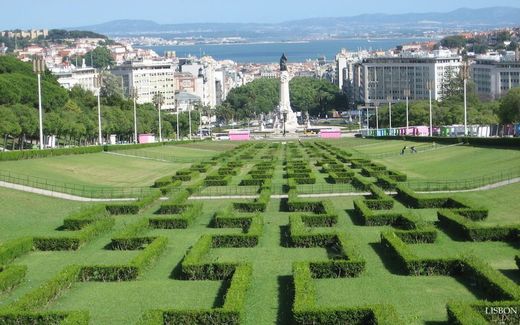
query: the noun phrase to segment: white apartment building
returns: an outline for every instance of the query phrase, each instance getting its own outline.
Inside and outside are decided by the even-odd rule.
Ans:
[[[418,53],[404,53],[398,56],[375,57],[363,59],[361,63],[357,64],[353,70],[354,76],[354,88],[359,100],[367,104],[372,104],[391,101],[396,102],[405,98],[406,90],[410,91],[409,100],[423,100],[429,98],[429,86],[432,90],[432,99],[437,100],[442,100],[442,88],[447,72],[454,73],[459,73],[463,58],[452,54],[448,51],[435,51],[430,54]]]
[[[96,93],[97,89],[95,86],[95,81],[98,76],[98,73],[95,68],[91,67],[85,67],[77,68],[73,66],[68,66],[70,67],[64,68],[58,67],[49,69],[57,78],[58,83],[63,87],[70,90],[72,88],[77,85],[86,90]]]
[[[470,71],[472,79],[475,83],[477,94],[482,97],[488,99],[497,99],[507,94],[509,90],[516,87],[520,87],[520,56],[517,50],[516,56],[494,57],[479,57],[471,67]]]
[[[126,96],[130,96],[134,88],[137,93],[137,102],[141,104],[153,102],[153,98],[156,93],[162,93],[164,100],[162,107],[163,110],[175,110],[175,91],[176,89],[174,76],[176,68],[176,64],[170,60],[138,60],[126,62],[113,68],[111,71],[114,75],[122,77],[123,90]]]

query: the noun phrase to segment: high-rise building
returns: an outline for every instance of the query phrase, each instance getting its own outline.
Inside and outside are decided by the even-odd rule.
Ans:
[[[164,99],[163,110],[175,110],[175,92],[176,88],[175,76],[176,64],[169,60],[141,60],[129,61],[115,67],[111,71],[114,75],[122,77],[122,83],[125,96],[130,96],[134,88],[137,93],[137,102],[140,104],[153,102],[153,96],[157,93],[161,93]]]
[[[462,58],[447,51],[435,51],[431,54],[409,54],[405,53],[398,56],[391,56],[368,58],[362,60],[354,71],[354,86],[357,90],[358,100],[367,104],[373,104],[379,102],[387,102],[389,97],[393,103],[405,98],[406,89],[410,91],[410,100],[421,100],[428,99],[431,87],[433,100],[441,100],[443,96],[443,85],[448,76],[458,74],[462,63]]]
[[[510,89],[520,86],[520,54],[517,49],[515,55],[512,55],[500,57],[479,57],[471,67],[471,77],[475,84],[477,94],[482,97],[488,99],[497,99],[506,94]]]

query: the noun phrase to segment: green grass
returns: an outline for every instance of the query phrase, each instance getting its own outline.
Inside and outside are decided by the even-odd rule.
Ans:
[[[120,187],[135,187],[148,186],[152,185],[154,180],[166,174],[174,174],[176,170],[186,167],[189,164],[175,164],[129,157],[118,156],[102,153],[96,154],[53,157],[48,158],[17,161],[9,161],[0,163],[0,170],[10,172],[17,175],[25,175],[32,177],[44,179],[57,182],[89,186]]]
[[[24,192],[0,188],[0,243],[23,236],[40,235],[45,235],[51,233],[63,223],[63,219],[70,213],[77,210],[84,204],[76,202],[57,199]]]
[[[159,308],[212,308],[222,299],[222,281],[187,281],[178,279],[177,270],[186,252],[204,234],[238,233],[240,229],[214,229],[209,226],[214,213],[235,200],[203,200],[203,212],[188,229],[160,230],[149,230],[143,235],[168,237],[168,247],[159,259],[135,281],[112,283],[76,283],[55,301],[50,303],[45,310],[85,310],[89,312],[92,324],[133,324],[147,310]],[[440,276],[424,277],[402,276],[395,270],[399,268],[380,245],[380,232],[389,227],[368,227],[357,224],[352,212],[353,201],[360,196],[331,198],[340,218],[335,228],[356,245],[366,262],[366,271],[358,278],[316,280],[317,306],[338,306],[349,307],[384,303],[393,305],[405,324],[443,323],[447,321],[446,302],[454,300],[470,302],[485,298],[480,291],[461,279]],[[297,261],[328,260],[328,251],[323,248],[292,248],[285,246],[290,213],[280,211],[281,200],[272,198],[263,216],[264,230],[258,246],[253,248],[213,248],[206,257],[207,261],[252,263],[253,271],[251,286],[247,294],[243,324],[290,324],[292,303],[292,264]],[[106,264],[127,263],[140,251],[112,251],[105,248],[113,236],[130,224],[153,214],[158,209],[160,202],[156,203],[138,216],[117,216],[114,229],[100,236],[76,252],[32,252],[16,260],[15,263],[28,266],[27,280],[11,292],[0,295],[0,307],[11,302],[50,279],[66,266],[72,264]],[[51,235],[60,233],[56,229],[68,213],[77,209],[81,204],[13,191],[0,189],[0,242],[25,235]],[[465,254],[475,254],[519,285],[520,279],[514,260],[519,248],[507,243],[495,242],[477,243],[456,241],[438,229],[439,237],[435,244],[410,245],[413,252],[420,257],[455,257]],[[483,224],[520,223],[517,213],[520,209],[520,183],[489,191],[454,194],[442,194],[469,199],[490,209],[490,216]],[[214,152],[226,149],[221,143],[189,144],[185,154],[195,161],[210,153],[212,144],[216,146]],[[344,145],[366,148],[372,146],[383,153],[386,147],[378,141],[350,139]],[[437,219],[435,209],[412,210],[422,220],[433,224]],[[274,175],[277,186],[284,184],[281,151]],[[235,185],[246,175],[254,162],[248,162],[232,180]],[[85,165],[93,159],[122,158],[109,155],[72,156],[86,160]],[[321,183],[325,183],[324,175],[313,165],[314,159],[310,163]],[[469,148],[438,149],[460,158],[457,150]],[[486,150],[492,150],[491,155],[511,155],[490,149],[474,148],[481,150],[487,158]],[[144,164],[173,165],[155,161],[139,160]],[[158,148],[159,152],[182,148],[176,146]],[[403,205],[396,203],[394,210],[406,210]],[[508,161],[502,167],[514,165],[516,161]],[[33,160],[36,166],[47,159]],[[67,172],[57,170],[56,175]],[[409,165],[410,171],[417,166]],[[134,161],[134,157],[123,160]],[[148,148],[152,153],[156,148]]]

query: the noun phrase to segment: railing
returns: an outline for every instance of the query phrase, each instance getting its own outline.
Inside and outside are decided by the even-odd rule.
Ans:
[[[400,155],[400,149],[395,151],[390,152],[378,153],[364,153],[359,151],[355,149],[351,149],[357,154],[355,155],[365,158],[380,159],[398,156]],[[454,144],[450,145],[438,144],[421,144],[414,146],[417,152],[418,153],[447,148],[462,145],[460,144]],[[407,147],[405,154],[410,154],[410,147]]]
[[[137,198],[145,196],[153,191],[157,191],[157,189],[146,187],[105,187],[74,184],[66,183],[34,176],[13,173],[9,171],[0,171],[0,181],[50,191],[78,196],[86,198],[102,198],[106,199],[113,198]]]
[[[515,179],[520,177],[520,168],[513,169],[489,175],[471,178],[454,180],[409,180],[405,183],[411,188],[418,191],[447,191],[464,190],[475,189],[489,185],[504,182],[511,182]]]

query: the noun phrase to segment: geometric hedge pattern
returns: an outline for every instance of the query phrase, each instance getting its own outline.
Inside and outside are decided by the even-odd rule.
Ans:
[[[324,142],[247,143],[211,159],[157,180],[155,192],[134,202],[90,206],[67,217],[56,236],[20,238],[0,245],[0,291],[5,294],[30,280],[27,266],[19,262],[21,257],[40,251],[52,254],[80,252],[100,238],[111,237],[102,249],[126,258],[115,258],[113,262],[77,261],[65,264],[54,276],[0,308],[0,324],[87,324],[93,317],[85,310],[55,311],[52,302],[73,292],[77,284],[145,282],[146,275],[172,255],[172,241],[187,241],[183,256],[171,265],[170,280],[188,284],[219,282],[216,300],[207,308],[169,306],[167,301],[160,302],[161,308],[150,308],[134,320],[140,324],[232,324],[269,322],[262,319],[251,319],[251,310],[277,299],[277,323],[318,324],[405,324],[398,305],[390,303],[334,304],[322,303],[324,283],[345,283],[363,280],[373,272],[366,253],[368,248],[359,246],[358,234],[344,225],[347,218],[357,227],[380,227],[379,242],[375,248],[385,264],[386,272],[410,279],[445,277],[455,279],[479,297],[470,301],[445,300],[448,322],[456,324],[518,323],[520,319],[488,312],[500,307],[520,309],[520,288],[515,282],[476,256],[458,255],[440,257],[421,257],[416,247],[436,247],[440,232],[457,242],[473,242],[478,251],[478,242],[491,241],[504,242],[514,247],[520,244],[519,225],[486,226],[482,224],[489,211],[475,203],[453,198],[448,195],[428,195],[416,193],[405,185],[405,175]],[[361,192],[346,211],[338,208],[341,197],[323,197],[305,198],[297,191],[302,186],[315,183],[319,175],[332,185],[350,183]],[[258,186],[256,198],[213,201],[193,201],[190,196],[206,187],[229,186],[238,177],[240,186]],[[278,277],[278,297],[262,295],[263,280]],[[271,195],[275,180],[283,180],[286,195],[279,199]],[[422,211],[435,211],[438,220],[424,220]],[[201,219],[210,220],[201,225]]]

